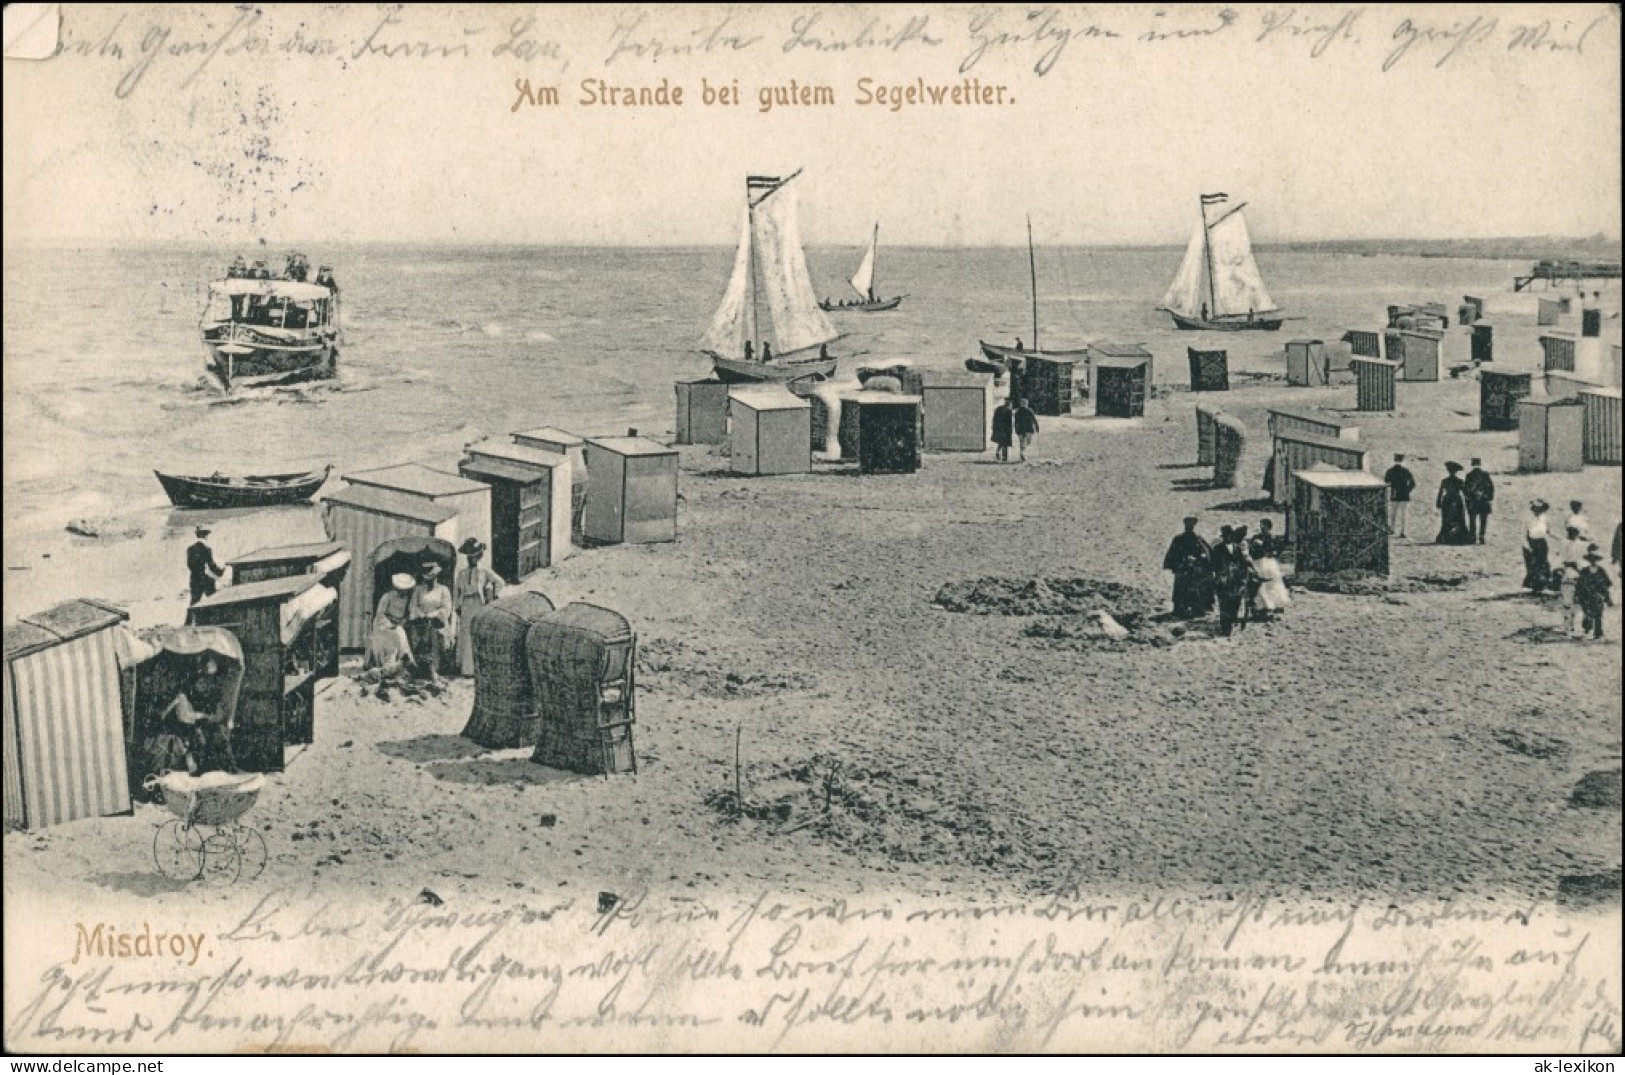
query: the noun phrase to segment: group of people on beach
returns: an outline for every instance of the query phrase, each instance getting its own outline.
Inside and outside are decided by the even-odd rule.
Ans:
[[[1170,542],[1162,567],[1174,575],[1173,611],[1176,618],[1188,620],[1206,617],[1218,606],[1220,635],[1227,637],[1253,620],[1268,622],[1292,603],[1278,558],[1284,544],[1273,532],[1272,520],[1260,519],[1259,532],[1249,537],[1247,526],[1222,526],[1218,540],[1211,544],[1197,533],[1198,516],[1186,516],[1183,531]]]
[[[378,598],[367,653],[367,667],[377,668],[384,677],[402,675],[437,683],[443,674],[470,676],[474,670],[473,644],[470,626],[475,613],[501,596],[502,579],[481,564],[487,546],[471,536],[457,550],[465,557],[466,566],[455,574],[450,589],[441,581],[442,565],[427,559],[414,572],[398,572],[391,577],[391,590]]]
[[[1603,565],[1603,552],[1591,536],[1591,526],[1581,501],[1572,501],[1560,537],[1554,538],[1549,520],[1550,504],[1537,498],[1531,502],[1523,549],[1525,572],[1522,586],[1535,594],[1557,593],[1560,599],[1563,632],[1570,637],[1603,638],[1604,609],[1613,605],[1612,580]],[[1616,523],[1610,558],[1616,572],[1621,564],[1621,527]]]
[[[1612,605],[1612,581],[1603,565],[1604,555],[1594,539],[1581,500],[1570,501],[1570,513],[1559,533],[1554,534],[1549,517],[1550,505],[1542,499],[1532,500],[1522,551],[1524,563],[1523,587],[1536,594],[1558,593],[1563,607],[1563,631],[1571,636],[1603,638],[1603,609]],[[1445,462],[1446,477],[1442,480],[1435,500],[1440,519],[1437,545],[1484,545],[1495,499],[1495,483],[1478,458],[1472,458],[1464,476],[1460,463]],[[1393,464],[1383,476],[1388,488],[1388,533],[1405,538],[1409,501],[1416,487],[1415,477],[1405,465],[1405,454],[1396,452]],[[1616,524],[1611,559],[1617,571],[1621,558],[1621,529]]]
[[[996,459],[1000,462],[1008,462],[1011,447],[1016,446],[1019,452],[1018,461],[1025,462],[1028,450],[1039,431],[1038,420],[1027,399],[1021,399],[1013,404],[1006,396],[992,414],[992,439],[996,447]]]

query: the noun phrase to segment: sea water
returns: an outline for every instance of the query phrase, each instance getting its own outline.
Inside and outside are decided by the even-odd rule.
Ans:
[[[166,502],[151,472],[268,472],[335,464],[337,472],[450,455],[482,436],[551,424],[587,435],[667,435],[674,425],[674,380],[707,376],[710,364],[696,348],[726,284],[734,255],[732,248],[638,249],[307,244],[312,264],[331,264],[342,290],[343,345],[335,381],[223,393],[204,373],[198,327],[208,285],[239,252],[280,269],[286,252],[176,245],[98,249],[7,250],[4,269],[5,489],[7,535],[59,529],[70,520],[151,513]],[[1453,312],[1467,293],[1533,316],[1534,294],[1511,295],[1510,282],[1527,262],[1405,256],[1261,252],[1257,260],[1279,306],[1301,318],[1276,333],[1179,333],[1156,307],[1179,264],[1181,249],[1049,248],[1038,251],[1039,346],[1064,350],[1101,338],[1144,343],[1155,355],[1158,382],[1185,383],[1185,346],[1228,348],[1235,359],[1273,354],[1291,337],[1339,338],[1347,327],[1382,328],[1388,303],[1439,301]],[[1034,345],[1026,248],[881,248],[876,283],[879,294],[909,296],[894,313],[830,315],[846,336],[831,347],[844,369],[905,359],[922,368],[962,368],[981,340]],[[851,297],[845,280],[862,255],[857,247],[811,249],[808,260],[820,298]]]

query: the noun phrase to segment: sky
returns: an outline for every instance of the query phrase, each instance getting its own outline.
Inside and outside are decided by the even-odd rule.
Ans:
[[[1199,192],[1224,191],[1247,202],[1255,240],[1620,235],[1620,21],[1613,5],[1452,7],[1228,6],[843,6],[561,9],[523,5],[398,10],[370,5],[217,7],[68,10],[54,59],[4,61],[4,225],[7,245],[160,240],[486,242],[679,245],[735,242],[745,175],[801,169],[802,232],[808,244],[860,243],[878,219],[885,242],[925,245],[1021,244],[1029,213],[1043,242],[1177,245],[1191,231]],[[1004,104],[864,104],[876,86],[962,86],[971,78]],[[683,87],[682,105],[585,105],[584,79],[622,87]],[[760,108],[761,89],[827,86],[833,102]],[[740,104],[705,104],[702,87],[738,84]],[[558,92],[556,106],[522,100],[515,80]]]

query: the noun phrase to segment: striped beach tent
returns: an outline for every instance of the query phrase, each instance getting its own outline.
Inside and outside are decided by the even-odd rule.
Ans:
[[[37,829],[78,819],[126,812],[132,807],[128,787],[117,643],[120,626],[128,617],[124,611],[92,599],[77,599],[23,619],[4,630],[4,816],[6,828]]]

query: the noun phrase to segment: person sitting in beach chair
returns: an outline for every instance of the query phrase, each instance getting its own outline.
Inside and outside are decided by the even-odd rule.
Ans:
[[[366,667],[379,669],[383,677],[395,676],[414,661],[406,629],[410,611],[411,596],[416,581],[409,573],[398,573],[391,578],[392,589],[379,600],[369,640]]]
[[[159,717],[159,729],[152,738],[148,746],[149,770],[154,775],[183,769],[192,775],[237,771],[229,734],[223,720],[225,681],[217,661],[209,656],[202,672],[172,700]]]

